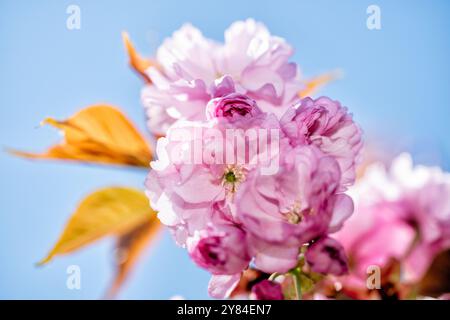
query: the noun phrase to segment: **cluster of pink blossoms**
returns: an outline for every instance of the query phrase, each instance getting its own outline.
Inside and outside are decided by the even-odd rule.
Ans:
[[[267,273],[285,273],[298,265],[300,249],[307,246],[305,259],[313,271],[328,274],[341,275],[347,272],[347,261],[341,244],[327,235],[339,230],[353,211],[353,200],[344,193],[355,181],[355,167],[358,162],[362,145],[360,130],[345,107],[327,97],[298,99],[299,84],[296,78],[296,65],[286,61],[293,51],[282,39],[271,36],[263,26],[249,20],[235,23],[226,33],[225,45],[221,46],[204,39],[198,31],[189,26],[181,29],[158,50],[158,58],[164,69],[164,76],[155,69],[148,71],[156,86],[144,89],[144,101],[149,102],[149,110],[164,110],[165,116],[156,120],[167,125],[157,143],[157,161],[153,162],[146,183],[147,193],[161,221],[171,229],[178,244],[185,247],[195,263],[213,274],[208,291],[214,297],[226,297],[240,279],[242,272],[250,266]],[[168,121],[166,116],[177,114]]]
[[[235,83],[237,92],[244,94],[255,100],[263,111],[271,112],[279,116],[284,113],[287,108],[298,99],[298,92],[304,88],[304,83],[300,80],[297,64],[288,61],[293,53],[292,47],[281,38],[272,36],[264,25],[248,18],[248,20],[235,22],[225,31],[225,44],[220,44],[205,38],[199,30],[190,25],[185,25],[162,44],[157,51],[156,58],[159,68],[148,68],[147,74],[153,83],[145,87],[142,93],[142,101],[147,111],[149,128],[155,135],[164,135],[171,124],[180,119],[206,121],[204,108],[210,99],[219,93],[213,92],[212,86],[215,80],[225,75],[231,76]]]
[[[422,279],[437,254],[450,248],[450,174],[443,172],[439,167],[413,166],[411,156],[407,154],[402,154],[393,161],[391,168],[388,171],[382,163],[376,163],[367,168],[365,175],[349,192],[355,202],[355,213],[347,222],[344,228],[333,236],[343,244],[353,263],[351,273],[342,279],[344,286],[354,290],[366,288],[367,269],[371,266],[385,267],[394,259],[400,264],[402,275],[402,282],[408,284],[416,284]]]

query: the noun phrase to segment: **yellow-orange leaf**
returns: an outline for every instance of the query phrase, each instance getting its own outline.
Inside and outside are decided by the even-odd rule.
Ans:
[[[154,241],[162,226],[154,213],[149,219],[129,232],[119,237],[117,242],[116,261],[116,273],[115,278],[107,293],[107,298],[113,298],[116,294],[141,256],[143,252],[148,246],[151,241]]]
[[[141,57],[139,53],[135,49],[127,33],[123,31],[122,38],[129,57],[129,63],[132,68],[141,76],[142,76],[147,83],[151,83],[151,80],[145,71],[151,66],[157,67],[157,63],[155,61]]]
[[[119,236],[127,233],[148,221],[155,218],[155,213],[151,208],[147,197],[143,192],[132,188],[116,187],[111,187],[96,191],[83,200],[68,222],[58,241],[48,254],[39,264],[44,264],[48,262],[56,255],[60,255],[69,253],[79,249],[105,236],[114,235]]]
[[[83,109],[67,120],[59,121],[51,118],[45,119],[43,123],[51,125],[61,130],[64,135],[64,139],[61,143],[50,148],[47,152],[40,154],[17,151],[11,151],[13,154],[27,158],[42,159],[54,159],[78,161],[101,164],[110,164],[148,167],[151,159],[151,152],[147,143],[143,137],[121,111],[112,106],[106,105],[95,105]]]
[[[323,74],[306,81],[305,84],[305,88],[301,91],[299,92],[299,96],[302,98],[310,96],[316,92],[319,88],[327,84],[328,83],[337,79],[341,76],[341,72],[339,71],[335,71],[324,74]]]

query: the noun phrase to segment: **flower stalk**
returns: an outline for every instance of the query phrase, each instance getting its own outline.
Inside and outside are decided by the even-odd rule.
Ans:
[[[298,269],[300,268],[295,268],[290,272],[294,283],[295,293],[295,300],[302,300],[302,296],[301,281],[300,277],[301,275],[301,271]]]

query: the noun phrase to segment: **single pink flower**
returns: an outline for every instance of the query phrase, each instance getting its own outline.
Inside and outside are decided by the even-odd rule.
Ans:
[[[249,144],[258,147],[258,136],[251,137],[245,134],[250,129],[268,131],[272,129],[279,131],[278,120],[272,116],[261,113],[238,123],[216,118],[209,122],[202,123],[186,122],[172,125],[168,131],[167,136],[159,139],[156,148],[158,160],[152,163],[152,169],[148,175],[146,182],[147,194],[151,201],[152,207],[158,210],[158,216],[162,222],[171,228],[179,244],[184,245],[188,237],[193,236],[195,231],[204,229],[211,220],[213,215],[217,217],[218,207],[227,209],[231,204],[233,196],[245,182],[248,174],[253,170],[261,167],[260,155],[268,151],[265,149],[241,148],[240,140],[247,148]],[[267,139],[266,147],[271,149],[271,142],[278,147],[279,140],[271,141]],[[238,129],[242,130],[233,131],[235,135],[227,135],[229,129]]]
[[[284,112],[286,107],[298,98],[298,93],[303,87],[297,76],[298,70],[296,64],[288,61],[294,52],[292,48],[283,38],[272,36],[266,27],[261,23],[249,20],[234,22],[225,33],[225,43],[219,53],[217,68],[223,74],[227,74],[239,80],[239,86],[244,90],[246,94],[254,98],[265,112],[272,112],[279,116]]]
[[[341,170],[343,187],[347,187],[353,184],[355,177],[355,169],[360,159],[360,152],[362,148],[362,143],[361,130],[355,123],[345,107],[342,107],[340,103],[332,100],[326,97],[322,97],[315,100],[308,98],[304,99],[296,105],[288,109],[281,119],[281,127],[293,146],[311,144],[316,146],[326,154],[333,156],[337,161]]]
[[[285,272],[297,264],[298,248],[308,242],[327,233],[331,229],[342,224],[340,220],[348,217],[353,209],[350,198],[342,194],[337,194],[340,178],[340,171],[336,161],[332,157],[324,155],[320,150],[311,146],[301,146],[294,148],[289,147],[281,152],[283,161],[277,174],[273,175],[261,175],[256,171],[249,175],[245,184],[241,187],[236,196],[236,205],[237,215],[245,228],[251,235],[249,239],[250,252],[257,257],[255,261],[258,268],[266,272]],[[341,217],[332,219],[335,212]]]
[[[256,300],[284,300],[284,297],[282,292],[282,288],[280,284],[269,280],[262,280],[253,286],[251,290],[251,297]]]
[[[336,240],[329,237],[324,237],[316,241],[308,247],[306,254],[306,260],[313,271],[319,273],[340,276],[346,274],[348,271],[348,267],[347,258],[345,254],[343,246],[338,242]]]
[[[224,118],[232,120],[237,118],[239,119],[246,118],[250,118],[262,113],[257,106],[255,101],[247,96],[237,93],[232,93],[222,97],[213,99],[209,102],[206,108],[207,116],[208,119],[219,118]]]
[[[247,252],[245,234],[240,228],[232,225],[211,225],[204,229],[196,232],[193,237],[189,238],[187,242],[187,249],[191,257],[196,264],[214,274],[235,274],[244,270],[250,262],[250,258]]]
[[[235,80],[235,91],[247,95],[257,101],[263,111],[275,113],[278,117],[282,115],[288,107],[298,99],[298,92],[305,86],[298,78],[296,64],[288,61],[294,51],[283,39],[271,35],[263,24],[249,19],[233,23],[225,33],[225,44],[220,44],[208,39],[204,38],[199,30],[190,25],[186,25],[174,33],[172,37],[165,40],[157,50],[156,59],[161,68],[150,67],[146,72],[153,83],[144,87],[140,96],[148,116],[148,125],[150,130],[157,135],[164,135],[168,127],[178,120],[205,120],[205,107],[209,100],[223,95],[214,86],[214,82],[226,74]]]

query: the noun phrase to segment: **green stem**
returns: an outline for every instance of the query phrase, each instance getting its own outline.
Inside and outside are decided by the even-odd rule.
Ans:
[[[276,272],[272,274],[271,275],[269,278],[270,281],[274,281],[280,274]]]
[[[291,274],[293,279],[296,295],[296,300],[302,300],[301,282],[300,277],[300,271],[296,269],[291,272]]]

